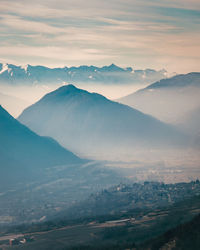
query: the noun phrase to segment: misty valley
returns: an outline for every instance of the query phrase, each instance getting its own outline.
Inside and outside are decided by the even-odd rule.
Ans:
[[[200,245],[200,100],[200,73],[194,72],[186,74],[170,74],[165,70],[135,70],[130,67],[122,68],[114,64],[101,67],[89,66],[54,68],[27,65],[23,67],[12,64],[0,63],[0,249],[147,249],[199,249]]]

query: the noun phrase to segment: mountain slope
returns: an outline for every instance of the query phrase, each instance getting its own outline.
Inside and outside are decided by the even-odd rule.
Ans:
[[[48,135],[58,140],[61,144],[74,151],[84,155],[105,154],[115,155],[125,153],[134,149],[145,147],[149,148],[153,147],[175,145],[180,142],[182,135],[174,128],[138,111],[127,106],[109,100],[101,95],[94,93],[90,93],[86,91],[79,89],[72,85],[66,85],[46,95],[35,104],[25,109],[19,117],[19,121],[23,123],[41,135]]]
[[[199,81],[200,77],[200,73],[196,72],[190,72],[192,73],[177,75],[171,78],[165,79],[163,79],[158,82],[152,84],[145,89],[149,89],[164,88],[172,87],[175,88],[179,87],[180,88],[190,86],[195,86],[199,87],[200,83]]]
[[[136,108],[146,113],[150,114],[163,121],[175,124],[178,124],[188,112],[191,112],[197,108],[200,104],[199,95],[200,97],[200,73],[191,73],[184,75],[178,75],[168,79],[164,79],[134,93],[117,100],[120,102]]]
[[[109,186],[120,182],[122,178],[118,174],[99,163],[81,159],[69,151],[62,147],[53,139],[39,136],[13,118],[8,112],[0,106],[0,228],[2,224],[29,223],[39,221],[41,218],[51,216],[64,208],[68,207],[73,204],[78,200],[86,198],[91,192],[95,192]]]
[[[182,121],[180,121],[180,126],[182,126],[185,130],[190,131],[196,135],[200,135],[200,126],[199,128],[200,120],[200,106],[197,106],[196,108],[189,112],[187,112],[187,113],[182,119]]]
[[[48,167],[56,165],[69,164],[83,161],[73,154],[62,147],[55,141],[53,139],[39,136],[13,118],[1,105],[0,107],[0,142],[1,140],[0,149],[0,163],[1,171],[7,171],[10,166],[14,171],[19,171],[22,166],[30,170],[32,168]]]

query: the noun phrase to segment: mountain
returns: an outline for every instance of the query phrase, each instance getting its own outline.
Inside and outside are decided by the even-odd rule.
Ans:
[[[179,144],[182,139],[182,134],[172,127],[159,121],[152,117],[127,106],[110,100],[101,95],[94,93],[90,93],[84,90],[79,89],[72,85],[66,85],[46,95],[36,103],[24,110],[18,119],[23,123],[41,135],[46,135],[51,136],[60,142],[64,146],[77,153],[89,156],[99,155],[117,155],[130,152],[147,146],[148,150],[154,147],[160,147],[161,145],[165,147]]]
[[[93,83],[118,84],[128,83],[145,84],[153,82],[167,77],[168,73],[164,70],[157,71],[151,69],[139,70],[134,70],[130,67],[126,68],[121,68],[113,64],[106,66],[101,67],[89,66],[72,67],[54,68],[50,68],[42,66],[33,66],[29,65],[23,66],[18,66],[10,64],[0,64],[0,83],[6,84],[17,85],[23,84],[28,85],[47,84],[60,84],[64,82],[79,83]]]
[[[200,98],[199,100],[200,92],[200,73],[190,73],[183,75],[178,75],[168,79],[164,79],[154,83],[143,89],[124,97],[117,100],[122,103],[138,109],[143,112],[147,113],[154,116],[162,121],[175,124],[179,124],[186,115],[194,110],[200,106]]]
[[[57,142],[50,138],[40,136],[36,134],[29,129],[25,126],[21,124],[15,119],[1,106],[0,107],[0,170],[0,176],[1,181],[9,182],[9,177],[13,177],[20,178],[25,175],[28,171],[32,173],[35,172],[40,171],[40,168],[44,168],[53,166],[67,164],[80,163],[83,161],[69,151],[60,146]]]
[[[152,84],[145,89],[150,89],[167,88],[169,87],[174,88],[179,88],[191,86],[195,86],[199,87],[200,83],[199,81],[200,77],[200,73],[196,72],[192,72],[192,73],[177,75],[171,78],[165,79],[163,79],[158,82]]]
[[[30,105],[28,102],[16,97],[1,93],[0,94],[0,105],[1,105],[10,113],[15,117],[16,117],[21,113],[24,108]]]
[[[76,202],[85,198],[93,192],[100,190],[109,186],[120,182],[123,178],[112,170],[97,162],[81,159],[61,146],[54,140],[50,138],[40,136],[35,133],[12,117],[1,105],[0,108],[0,199],[0,227],[5,224],[26,223],[37,222],[42,218],[50,217],[63,209],[65,209]]]

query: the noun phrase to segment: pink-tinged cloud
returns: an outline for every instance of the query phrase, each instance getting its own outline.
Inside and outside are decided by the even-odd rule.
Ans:
[[[1,0],[0,25],[0,51],[2,58],[8,62],[17,62],[20,64],[41,64],[54,66],[69,65],[92,64],[99,65],[108,64],[113,62],[125,66],[132,66],[138,68],[145,68],[150,67],[158,69],[165,68],[169,71],[185,72],[194,71],[199,71],[200,53],[200,38],[199,34],[200,26],[200,2],[195,0],[188,1],[184,0],[151,0],[90,0],[86,1],[78,0],[61,0],[55,1],[47,0],[43,1],[35,0],[34,2],[22,0],[17,1],[11,0],[9,1]]]

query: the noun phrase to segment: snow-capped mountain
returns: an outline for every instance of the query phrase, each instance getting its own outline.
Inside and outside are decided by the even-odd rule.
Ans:
[[[60,84],[64,82],[77,83],[93,83],[118,84],[130,83],[143,84],[148,84],[167,77],[168,73],[164,70],[157,71],[152,69],[138,70],[134,70],[130,67],[124,68],[119,67],[114,64],[107,66],[100,67],[90,66],[71,67],[55,68],[50,68],[42,66],[33,66],[29,65],[23,66],[18,66],[10,64],[0,64],[0,83],[9,84],[24,84],[28,85],[47,84]]]

